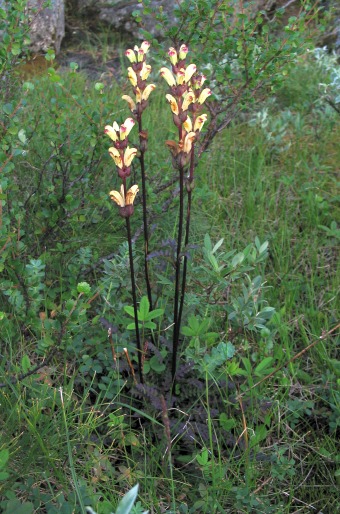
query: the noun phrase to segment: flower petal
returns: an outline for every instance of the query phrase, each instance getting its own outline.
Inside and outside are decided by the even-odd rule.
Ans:
[[[203,126],[207,119],[207,114],[202,114],[196,118],[194,125],[194,131],[201,131]]]
[[[182,68],[177,72],[176,77],[178,86],[179,85],[181,85],[185,83],[185,70],[186,69]]]
[[[168,94],[167,93],[166,98],[170,104],[171,109],[173,113],[177,115],[179,114],[179,110],[178,105],[176,100],[172,95]]]
[[[138,185],[134,185],[127,191],[126,195],[125,204],[128,205],[133,205],[134,201],[136,196],[139,191],[139,189]]]
[[[144,60],[145,53],[143,49],[141,48],[139,48],[137,52],[137,61],[139,62],[143,62]]]
[[[114,191],[114,190],[109,192],[109,195],[111,199],[112,200],[118,205],[121,207],[123,207],[125,204],[124,199],[118,191]]]
[[[140,48],[142,49],[145,54],[148,52],[151,45],[148,41],[143,41]]]
[[[113,159],[114,160],[117,167],[122,168],[123,166],[123,164],[121,156],[119,150],[114,147],[110,147],[109,150],[108,149],[110,155]]]
[[[160,74],[166,81],[170,87],[177,85],[174,77],[170,70],[164,67],[163,66],[160,70]]]
[[[192,90],[190,90],[185,94],[184,99],[182,105],[182,110],[185,111],[187,110],[190,104],[194,102],[195,98],[195,96]]]
[[[192,132],[192,122],[190,117],[188,115],[186,119],[183,123],[183,127],[187,133]]]
[[[197,69],[195,64],[191,64],[186,68],[185,73],[185,83],[188,83],[190,80],[192,76],[196,71],[196,69]]]
[[[170,47],[168,53],[171,64],[176,65],[176,64],[178,61],[177,52],[175,48],[174,47]]]
[[[187,46],[184,44],[182,44],[179,50],[179,59],[183,60],[184,59],[185,59],[188,52],[189,51]]]
[[[144,61],[143,64],[142,68],[140,72],[140,76],[142,80],[146,80],[148,77],[151,71],[151,66],[146,64]]]
[[[120,140],[122,141],[126,139],[126,138],[135,124],[135,120],[134,122],[133,118],[127,118],[124,123],[120,126]]]
[[[196,138],[195,132],[189,132],[185,137],[183,147],[184,154],[185,153],[189,154],[192,148],[192,145]]]
[[[142,99],[142,93],[139,87],[136,87],[135,89],[136,101],[137,105],[139,103],[141,103]]]
[[[136,57],[135,52],[131,49],[127,49],[125,52],[125,56],[128,58],[131,63],[132,63],[136,62]]]
[[[209,95],[210,96],[212,94],[211,90],[209,88],[205,88],[200,94],[199,99],[198,97],[198,102],[199,104],[203,104]]]
[[[152,84],[149,84],[145,89],[143,92],[142,97],[142,99],[146,101],[150,95],[152,91],[156,88],[156,85]]]
[[[128,167],[131,165],[133,159],[137,153],[137,149],[135,148],[133,148],[127,147],[124,153],[124,164],[127,168]]]
[[[128,95],[123,95],[122,98],[124,100],[128,103],[129,107],[132,112],[136,109],[136,105],[133,99]]]
[[[113,125],[114,126],[106,125],[104,129],[104,133],[108,135],[113,141],[117,141],[118,137],[119,128],[117,123],[115,121]],[[116,124],[118,128],[118,133],[115,126],[115,125]]]
[[[135,72],[132,68],[133,67],[128,67],[128,78],[130,81],[133,87],[137,86],[137,76]]]

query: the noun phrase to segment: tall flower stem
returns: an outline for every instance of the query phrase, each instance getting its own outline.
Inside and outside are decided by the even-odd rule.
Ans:
[[[188,194],[187,203],[187,214],[186,218],[185,239],[184,243],[185,253],[184,257],[182,278],[181,293],[179,312],[178,317],[177,323],[177,327],[178,333],[177,338],[179,341],[179,331],[180,329],[183,310],[185,294],[186,284],[187,269],[188,259],[187,254],[189,241],[190,227],[191,215],[192,195],[194,175],[195,158],[194,149],[194,144],[191,153],[190,164],[190,168],[189,175],[187,183],[187,190]]]
[[[173,344],[172,363],[172,375],[173,387],[174,387],[177,364],[177,356],[179,337],[179,328],[178,324],[179,316],[180,283],[181,259],[181,251],[183,228],[184,206],[184,170],[182,166],[179,171],[180,189],[180,195],[179,216],[178,227],[177,246],[175,268],[176,273],[175,278],[174,310]]]
[[[148,263],[149,241],[148,225],[147,216],[147,205],[146,184],[145,161],[145,145],[146,141],[143,137],[142,116],[141,114],[137,118],[138,123],[140,142],[140,156],[139,158],[141,171],[142,185],[142,193],[143,215],[143,222],[144,244],[144,269],[147,292],[147,294],[150,306],[150,310],[153,310],[153,305]]]
[[[130,219],[128,216],[126,220],[127,235],[129,251],[129,258],[131,278],[132,294],[134,313],[136,339],[136,341],[138,356],[138,368],[140,383],[143,383],[142,360],[142,352],[141,348],[139,328],[138,321],[138,315],[137,302],[136,291],[135,276],[133,258]]]

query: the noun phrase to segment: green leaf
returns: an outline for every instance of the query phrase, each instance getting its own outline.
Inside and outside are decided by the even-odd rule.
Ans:
[[[27,373],[29,370],[31,366],[30,360],[27,354],[25,354],[22,358],[21,363],[21,367],[23,371],[23,373]]]
[[[0,469],[1,469],[5,467],[9,459],[9,450],[5,448],[6,449],[1,450],[0,453]]]
[[[137,483],[132,489],[125,494],[121,501],[120,501],[115,514],[129,514],[131,511],[137,498],[138,494],[138,489],[139,487]]]
[[[154,309],[154,310],[149,312],[147,315],[146,319],[149,320],[154,319],[154,318],[162,316],[164,312],[164,309],[160,309],[162,308],[158,309]]]
[[[131,306],[124,306],[124,308],[125,312],[131,316],[132,317],[134,317],[134,308]]]
[[[138,319],[141,321],[145,321],[149,318],[148,317],[150,306],[148,298],[145,296],[143,296],[140,302],[140,307],[138,313]]]
[[[273,358],[271,357],[265,357],[256,367],[254,371],[254,372],[256,376],[260,376],[264,374],[269,372],[268,367],[273,362]]]

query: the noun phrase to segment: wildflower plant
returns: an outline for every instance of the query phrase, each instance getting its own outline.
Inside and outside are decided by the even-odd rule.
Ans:
[[[173,385],[175,382],[180,331],[185,296],[188,256],[184,249],[188,247],[189,241],[192,195],[194,189],[195,155],[195,144],[207,119],[207,114],[202,112],[205,100],[211,95],[211,90],[204,86],[206,77],[198,71],[195,64],[187,62],[188,47],[184,43],[177,49],[171,46],[167,54],[172,68],[162,67],[159,72],[170,88],[165,98],[169,103],[177,133],[176,139],[164,141],[171,153],[173,166],[178,174],[179,190],[179,209],[174,267],[175,277],[173,309],[172,364],[171,369]],[[139,329],[135,277],[132,252],[132,244],[130,218],[134,210],[134,200],[139,189],[137,184],[127,188],[127,181],[131,173],[131,164],[137,153],[140,164],[142,189],[144,245],[144,270],[149,308],[154,309],[149,267],[148,268],[149,245],[145,164],[145,154],[147,150],[148,132],[143,128],[142,115],[148,104],[150,94],[156,88],[155,84],[148,84],[147,80],[151,72],[151,66],[145,61],[151,44],[145,41],[139,46],[126,50],[125,54],[131,64],[128,68],[128,77],[133,89],[133,96],[127,95],[122,96],[129,106],[132,116],[119,126],[117,122],[105,127],[105,133],[113,140],[113,146],[108,150],[115,163],[122,183],[119,191],[109,192],[111,198],[119,207],[119,214],[126,219],[127,234],[129,245],[130,265],[134,311],[139,374],[141,384],[143,380],[142,357]],[[135,124],[138,124],[139,148],[129,147],[129,134]],[[152,345],[156,344],[151,334]],[[185,196],[187,198],[185,215]]]

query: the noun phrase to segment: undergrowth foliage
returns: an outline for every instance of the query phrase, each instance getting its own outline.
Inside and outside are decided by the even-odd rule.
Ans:
[[[327,475],[331,500],[337,476],[332,444],[338,425],[338,363],[334,347],[326,347],[327,338],[336,330],[334,248],[340,234],[333,213],[336,199],[326,192],[334,189],[332,133],[336,130],[338,66],[320,51],[314,53],[320,76],[327,70],[325,81],[311,87],[311,95],[280,111],[289,93],[279,87],[309,40],[305,36],[316,20],[317,11],[306,3],[297,16],[286,19],[283,12],[258,13],[240,2],[185,0],[176,7],[177,25],[173,28],[162,11],[152,13],[149,1],[143,1],[145,15],[154,16],[170,43],[165,66],[160,43],[147,33],[145,41],[123,52],[127,70],[116,82],[88,82],[72,62],[67,74],[57,68],[53,51],[47,52],[48,75],[24,82],[20,77],[20,55],[26,44],[25,2],[11,2],[15,9],[0,12],[8,33],[0,45],[1,87],[5,100],[1,107],[0,146],[0,314],[1,428],[0,459],[1,509],[8,514],[19,508],[26,514],[36,511],[56,512],[144,513],[146,507],[173,512],[291,512],[297,500],[289,495],[294,486],[305,502],[319,501],[303,484],[316,485]],[[327,146],[326,165],[312,150],[310,141]],[[138,488],[133,488],[119,503],[118,496],[139,481],[144,503],[136,502]],[[254,111],[255,103],[265,99],[261,112]],[[301,66],[307,77],[316,66]],[[318,468],[315,455],[324,457]]]

